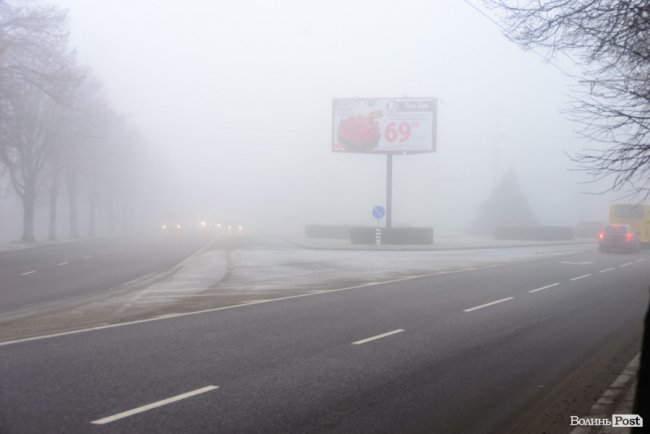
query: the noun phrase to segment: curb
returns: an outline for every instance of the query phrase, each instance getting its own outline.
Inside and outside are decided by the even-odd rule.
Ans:
[[[635,386],[640,363],[640,353],[638,353],[630,362],[591,408],[589,415],[586,417],[597,418],[605,418],[609,419],[614,414],[629,414],[632,410],[630,403],[634,402]],[[621,434],[630,433],[629,429],[623,428],[615,428],[610,426],[600,427],[593,426],[589,427],[585,426],[580,426],[572,430],[570,434],[590,434],[594,433],[603,434]]]

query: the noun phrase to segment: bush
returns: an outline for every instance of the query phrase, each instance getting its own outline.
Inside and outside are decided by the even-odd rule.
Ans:
[[[562,240],[570,240],[574,238],[573,229],[569,227],[547,226],[502,226],[500,227],[495,227],[493,235],[494,239],[511,240],[541,240],[545,241]]]
[[[379,228],[381,235],[381,244],[394,245],[428,245],[433,244],[433,229],[424,227],[413,227],[411,228]],[[377,228],[373,228],[365,227],[361,228],[351,228],[350,233],[350,240],[352,244],[376,244],[376,232]]]
[[[341,225],[305,225],[305,233],[308,238],[338,239],[350,239],[351,228],[364,228],[373,229],[372,227]]]

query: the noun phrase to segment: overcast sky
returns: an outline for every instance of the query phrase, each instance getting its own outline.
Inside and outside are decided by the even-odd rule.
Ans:
[[[58,0],[54,3],[69,10],[72,43],[76,47],[80,63],[90,66],[102,83],[115,110],[125,113],[165,163],[173,189],[168,207],[181,206],[196,212],[223,214],[227,218],[292,224],[317,223],[372,223],[371,207],[385,202],[385,156],[331,153],[332,98],[412,97],[439,97],[437,153],[395,157],[394,167],[394,222],[454,229],[467,226],[503,171],[514,168],[537,216],[545,224],[573,224],[579,220],[607,220],[607,197],[581,195],[580,191],[597,191],[599,187],[579,184],[589,178],[569,170],[574,166],[565,155],[587,146],[574,132],[578,127],[562,118],[571,86],[577,84],[533,52],[525,52],[505,39],[497,26],[466,3],[458,0],[347,1],[309,2],[301,1],[115,0]]]

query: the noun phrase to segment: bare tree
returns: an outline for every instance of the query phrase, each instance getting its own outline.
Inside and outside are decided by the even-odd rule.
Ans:
[[[102,171],[105,164],[102,157],[106,152],[104,148],[111,146],[107,141],[108,132],[114,115],[104,100],[100,84],[87,71],[87,78],[79,89],[75,98],[72,122],[67,133],[64,154],[63,168],[68,200],[70,224],[70,236],[75,237],[79,236],[78,200],[79,196],[79,179],[83,180],[83,184],[90,185],[90,191],[88,191],[91,213],[94,213],[96,201],[95,197],[98,173]],[[95,235],[94,219],[90,224],[89,235]]]
[[[61,107],[68,102],[71,86],[76,86],[79,80],[74,67],[74,53],[68,52],[65,28],[65,15],[53,8],[42,8],[30,9],[13,5],[9,1],[0,0],[0,160],[6,168],[14,190],[23,203],[23,241],[34,241],[34,217],[37,194],[43,182],[42,175],[53,155],[54,146],[60,127]]]
[[[65,95],[65,104],[60,104],[53,114],[56,118],[56,130],[51,131],[56,137],[52,147],[49,165],[49,178],[51,182],[49,194],[50,201],[49,224],[49,239],[55,240],[58,223],[58,204],[59,188],[62,178],[68,190],[68,202],[71,209],[70,218],[70,237],[79,238],[79,232],[76,211],[76,187],[75,178],[80,154],[79,149],[83,148],[83,139],[77,133],[78,129],[91,124],[88,119],[92,109],[87,102],[87,96],[89,89],[95,89],[87,85],[88,79],[86,74],[83,79],[76,82],[68,81],[64,89],[61,93]],[[77,76],[82,77],[81,72]]]
[[[69,80],[71,71],[59,62],[52,61],[67,48],[68,34],[66,24],[66,13],[54,7],[33,5],[25,6],[23,2],[0,0],[0,116],[7,105],[2,103],[16,83],[27,82],[56,98],[57,94],[52,91],[52,86],[58,86],[59,82]]]
[[[583,133],[595,142],[596,146],[573,157],[579,167],[597,178],[612,178],[611,189],[645,197],[650,194],[650,1],[640,0],[483,0],[489,5],[504,13],[503,22],[509,39],[527,49],[544,49],[549,59],[561,52],[571,56],[582,70],[579,77],[580,91],[569,109],[570,117],[584,125]]]
[[[39,176],[45,167],[49,157],[53,138],[48,130],[51,126],[46,124],[50,109],[43,104],[43,94],[32,86],[25,83],[17,91],[16,97],[9,102],[7,111],[9,115],[4,120],[3,143],[0,147],[0,158],[7,167],[14,190],[23,202],[24,220],[22,241],[34,241],[34,216],[36,200],[39,187]]]

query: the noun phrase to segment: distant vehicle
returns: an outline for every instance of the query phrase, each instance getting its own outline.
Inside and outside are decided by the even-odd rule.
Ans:
[[[200,229],[204,231],[219,231],[223,229],[223,225],[222,223],[210,220],[207,220],[203,219],[199,224]]]
[[[244,232],[244,226],[241,224],[236,224],[216,222],[207,220],[202,220],[200,223],[200,229],[207,231],[221,233],[236,233],[240,234]]]
[[[183,226],[181,223],[177,222],[166,222],[161,224],[160,229],[163,232],[179,232],[183,231]]]
[[[650,244],[650,204],[612,204],[610,208],[610,216],[609,223],[613,225],[629,225],[637,232],[640,239],[640,242],[647,245]]]
[[[639,252],[641,244],[637,231],[630,225],[606,225],[599,236],[599,251],[603,252],[611,250],[623,250],[631,252]]]
[[[243,225],[239,224],[233,225],[234,224],[230,224],[226,225],[226,231],[232,233],[238,233],[240,234],[244,232],[244,228]]]

